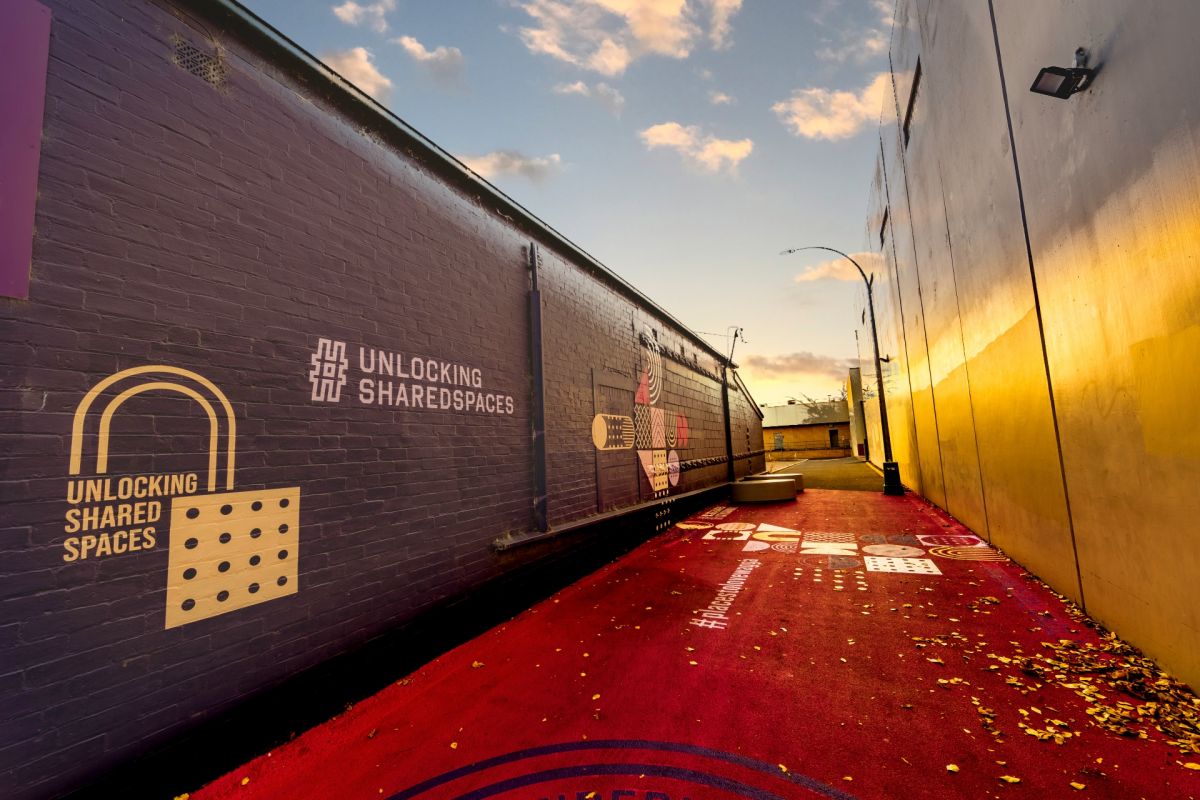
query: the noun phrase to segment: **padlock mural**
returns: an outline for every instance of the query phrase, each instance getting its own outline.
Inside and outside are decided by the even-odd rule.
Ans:
[[[166,582],[165,628],[175,628],[298,592],[299,520],[300,487],[234,491],[237,423],[229,400],[215,384],[195,372],[167,365],[150,365],[119,371],[96,384],[84,397],[74,414],[69,470],[68,501],[77,507],[68,512],[68,529],[96,530],[84,542],[115,534],[99,533],[107,526],[160,517],[162,504],[169,502],[168,563]],[[111,422],[123,404],[135,396],[154,391],[177,393],[197,403],[208,419],[208,453],[206,481],[188,480],[196,476],[143,474],[108,478]],[[93,477],[86,477],[83,450],[94,408],[100,408]],[[135,540],[132,528],[120,542],[126,547]]]

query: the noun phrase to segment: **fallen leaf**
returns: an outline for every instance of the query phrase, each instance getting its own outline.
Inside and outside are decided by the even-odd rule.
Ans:
[[[946,764],[946,771],[953,773],[957,773],[960,771],[958,766],[954,764]]]
[[[473,661],[472,665],[471,663],[472,668],[478,669],[486,665],[482,662],[478,661]]]
[[[1084,790],[1086,787],[1086,785],[1081,783],[1075,782],[1071,782],[1069,785],[1076,790]]]
[[[786,766],[782,764],[778,764],[778,766],[783,773],[787,773],[788,771],[787,767]]]
[[[1191,770],[1200,770],[1200,763],[1192,762],[1180,763],[1185,768]]]
[[[456,741],[451,743],[450,744],[450,748],[453,749],[457,749],[458,747],[458,742]]]
[[[243,778],[241,782],[241,785],[245,786],[246,785],[250,782],[250,778],[248,776]]]
[[[1020,783],[1021,779],[1013,776],[1003,775],[999,779],[1007,783],[1012,784]]]
[[[600,699],[601,695],[602,694],[597,693],[592,696],[592,700],[594,701]]]

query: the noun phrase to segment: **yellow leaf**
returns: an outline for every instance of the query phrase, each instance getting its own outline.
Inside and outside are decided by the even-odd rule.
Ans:
[[[458,742],[454,742],[450,743],[450,748],[453,749],[457,749],[458,745]]]
[[[241,785],[246,785],[250,782],[250,778],[248,776],[243,778],[241,782]]]
[[[472,668],[479,668],[485,666],[483,662],[477,661],[473,661],[472,665]]]
[[[1017,777],[1005,775],[1004,776],[1000,776],[1000,780],[1010,784],[1020,783],[1021,779]]]
[[[1200,763],[1192,762],[1189,762],[1180,764],[1185,768],[1191,770],[1200,770]]]
[[[600,699],[601,695],[597,693],[592,696],[592,700],[596,700]]]
[[[688,662],[689,664],[690,665],[695,666],[699,663],[693,660]]]
[[[1069,785],[1076,790],[1082,790],[1086,788],[1086,785],[1081,783],[1075,782],[1071,782]]]
[[[852,781],[854,777],[850,776],[843,776],[843,781]]]
[[[954,764],[946,764],[946,771],[953,773],[957,773],[960,771],[958,766]]]
[[[778,766],[782,772],[786,773],[789,771],[788,770],[786,766],[782,764],[778,764]]]

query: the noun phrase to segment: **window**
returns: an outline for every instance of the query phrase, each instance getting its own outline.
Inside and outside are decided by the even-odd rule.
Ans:
[[[784,435],[781,433],[774,433],[774,450],[780,451],[784,449]]]

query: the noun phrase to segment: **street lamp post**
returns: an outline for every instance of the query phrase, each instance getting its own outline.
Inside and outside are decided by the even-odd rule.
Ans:
[[[832,248],[820,246],[811,246],[784,250],[781,255],[789,254],[809,250],[823,250],[835,253],[851,262],[862,276],[867,288],[868,309],[870,317],[876,372],[880,419],[884,451],[883,476],[883,493],[890,495],[901,495],[905,492],[899,478],[898,464],[893,461],[889,426],[882,373],[882,364],[883,360],[880,356],[873,300],[873,275],[869,277],[858,263],[846,253]]]

